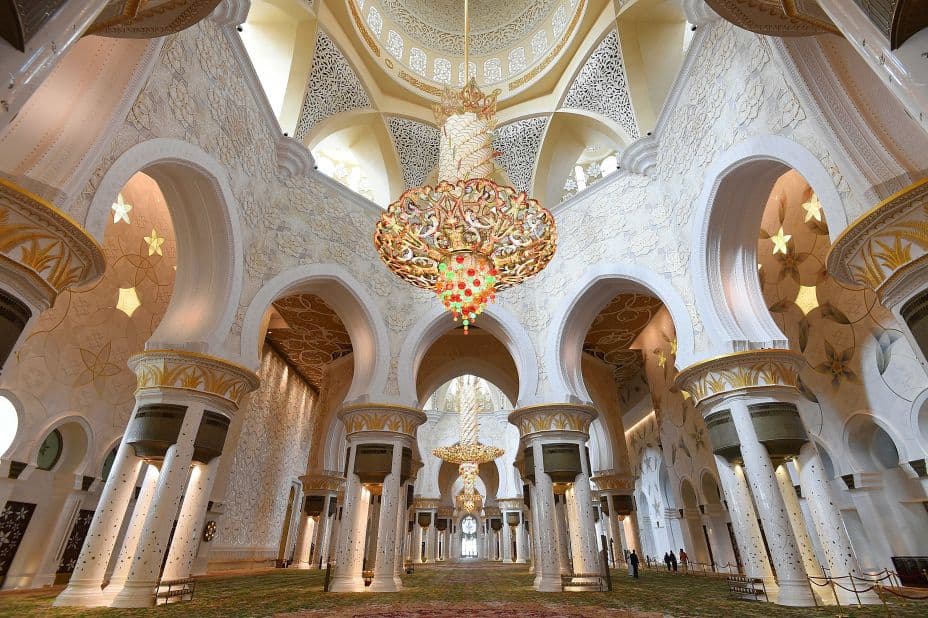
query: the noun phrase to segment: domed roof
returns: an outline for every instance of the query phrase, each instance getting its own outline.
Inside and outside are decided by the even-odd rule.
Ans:
[[[500,89],[502,99],[537,78],[555,61],[574,32],[588,4],[588,0],[470,0],[469,74],[482,86]],[[407,86],[431,96],[436,96],[444,85],[458,86],[466,82],[463,64],[464,36],[464,8],[461,0],[348,0],[355,27],[373,54],[379,58],[383,49],[383,64],[392,74],[395,63],[400,65],[394,75]]]
[[[558,4],[557,0],[471,0],[470,5],[470,53],[476,56],[497,54],[539,30],[545,18],[549,17]],[[399,26],[410,40],[419,42],[424,46],[456,56],[463,56],[463,36],[464,26],[463,3],[459,0],[381,0],[381,5],[386,16]]]

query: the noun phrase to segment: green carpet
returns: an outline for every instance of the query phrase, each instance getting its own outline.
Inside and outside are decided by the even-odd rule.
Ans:
[[[725,581],[707,577],[674,575],[659,571],[645,571],[637,582],[622,572],[613,572],[615,590],[611,592],[548,594],[536,593],[531,589],[532,577],[523,565],[460,565],[421,565],[415,573],[404,577],[405,591],[393,594],[322,594],[323,572],[301,570],[274,570],[255,573],[205,577],[199,580],[194,601],[144,610],[75,609],[50,607],[60,588],[0,593],[0,616],[89,616],[230,617],[286,615],[292,617],[375,616],[381,617],[408,616],[419,617],[448,616],[476,618],[504,615],[513,617],[560,616],[578,617],[619,616],[725,616],[729,617],[822,616],[890,616],[880,605],[857,609],[848,608],[790,609],[764,603],[729,600]],[[902,604],[896,601],[889,608],[892,616],[912,617],[928,615],[928,602]]]

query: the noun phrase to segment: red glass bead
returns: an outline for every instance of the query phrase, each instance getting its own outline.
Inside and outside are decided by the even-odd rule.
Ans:
[[[460,255],[459,254],[456,258],[457,263],[461,264],[463,263],[465,259],[464,256]]]

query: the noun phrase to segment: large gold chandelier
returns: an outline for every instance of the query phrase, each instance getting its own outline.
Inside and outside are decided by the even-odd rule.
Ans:
[[[496,168],[494,158],[499,155],[492,147],[492,132],[496,126],[496,108],[499,89],[486,96],[471,77],[460,91],[445,90],[440,102],[433,107],[441,132],[438,185],[410,188],[386,209],[375,229],[374,243],[383,261],[397,275],[415,286],[434,291],[456,320],[461,319],[466,335],[469,326],[495,298],[497,291],[520,283],[545,268],[555,254],[557,233],[553,216],[534,199],[510,186],[501,186],[489,178]],[[468,72],[468,41],[469,27],[468,4],[465,0],[464,68]]]
[[[458,507],[465,512],[475,512],[483,502],[476,490],[476,481],[479,475],[479,465],[493,461],[503,455],[504,451],[496,447],[485,445],[479,442],[478,404],[476,394],[476,384],[474,379],[465,380],[462,384],[462,404],[459,418],[460,440],[451,446],[433,449],[433,454],[444,461],[459,465],[459,474],[463,481],[463,490],[457,498]]]

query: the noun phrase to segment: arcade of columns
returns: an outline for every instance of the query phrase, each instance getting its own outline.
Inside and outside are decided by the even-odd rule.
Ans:
[[[131,359],[139,382],[135,407],[71,580],[56,605],[151,606],[158,580],[189,577],[202,531],[210,492],[223,451],[226,433],[242,399],[259,382],[255,373],[218,358],[183,351],[149,350]],[[778,604],[813,605],[806,575],[861,573],[829,487],[822,462],[801,421],[796,406],[799,357],[786,350],[767,349],[734,353],[697,363],[680,371],[676,384],[692,396],[707,425],[745,574],[764,579]],[[319,568],[333,562],[332,591],[393,591],[401,589],[404,564],[460,559],[460,515],[432,501],[410,498],[417,467],[416,429],[425,419],[420,410],[372,404],[341,409],[349,450],[346,478],[332,472],[302,477],[303,493],[295,563],[298,567]],[[528,496],[502,499],[479,518],[478,559],[530,564],[538,591],[570,590],[562,584],[561,574],[587,575],[599,572],[602,534],[615,564],[625,549],[640,549],[631,479],[609,474],[593,476],[586,453],[587,430],[597,410],[580,405],[554,404],[515,409],[509,419],[521,431],[517,465],[528,488]],[[840,236],[829,257],[837,274],[858,285],[869,285],[908,327],[906,333],[924,362],[928,321],[924,320],[926,252],[891,268],[874,264],[867,253],[874,240],[892,236],[901,224],[916,221],[928,201],[928,182],[922,182],[882,202]],[[3,205],[19,218],[42,221],[60,243],[62,268],[50,268],[27,261],[19,251],[6,251],[2,269],[8,334],[13,326],[21,336],[31,311],[38,313],[51,303],[57,290],[89,280],[100,269],[99,247],[53,206],[13,186],[3,184]],[[785,464],[791,460],[798,466],[801,494],[808,503],[815,529],[807,530]],[[819,536],[827,565],[818,564],[809,535]],[[144,468],[143,482],[133,508],[129,509],[136,480]],[[108,582],[103,577],[111,558],[117,563]],[[129,527],[119,547],[118,533],[128,517]],[[365,589],[364,570],[372,571],[370,586]],[[849,592],[837,591],[842,602],[850,602]],[[5,340],[7,355],[17,339]],[[78,273],[65,280],[61,272]]]

